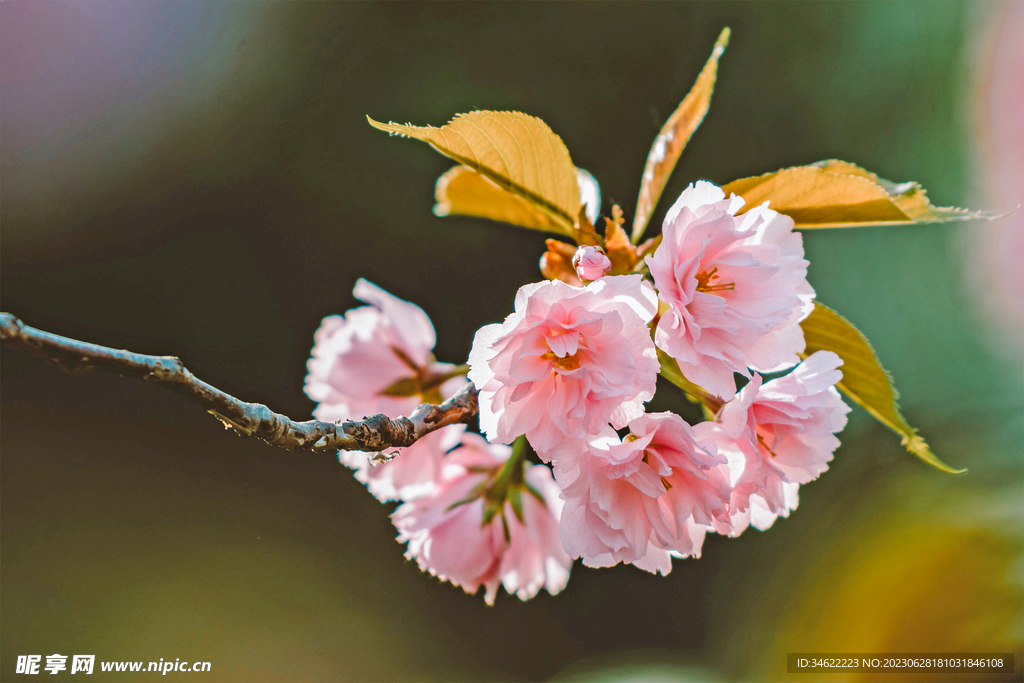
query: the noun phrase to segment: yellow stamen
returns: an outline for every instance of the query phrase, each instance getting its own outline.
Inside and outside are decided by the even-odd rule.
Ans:
[[[717,273],[717,266],[709,272],[698,273],[696,277],[698,284],[695,290],[703,292],[726,291],[731,291],[735,290],[735,283],[730,283],[714,285],[710,285],[709,282],[718,278]]]
[[[554,352],[550,351],[543,355],[543,358],[551,361],[560,368],[567,370],[574,370],[579,368],[579,360],[576,354],[564,357],[557,357]]]
[[[662,484],[665,486],[666,491],[671,489],[672,488],[672,484],[668,481],[666,477],[662,476],[661,479]]]

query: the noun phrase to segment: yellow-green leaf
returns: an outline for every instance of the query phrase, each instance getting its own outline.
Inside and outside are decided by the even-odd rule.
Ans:
[[[915,222],[943,222],[961,220],[986,219],[990,220],[1000,217],[990,213],[975,211],[953,207],[934,207],[927,198],[926,191],[916,182],[895,183],[881,178],[875,174],[851,163],[833,159],[819,162],[813,165],[827,172],[866,178],[883,187],[897,207]]]
[[[873,416],[901,436],[903,444],[909,452],[925,462],[945,472],[957,474],[967,471],[955,469],[941,461],[931,450],[926,442],[905,420],[900,412],[896,401],[898,397],[890,376],[880,363],[870,344],[861,332],[835,311],[817,302],[812,312],[801,324],[806,342],[805,356],[820,350],[827,350],[836,353],[843,361],[841,368],[843,379],[837,386],[848,396],[863,407]]]
[[[479,217],[538,230],[565,234],[564,226],[549,213],[525,199],[503,188],[483,175],[466,166],[459,165],[451,169],[439,178],[436,185],[434,213],[439,216],[460,215]]]
[[[728,44],[731,30],[727,27],[721,33],[708,60],[691,90],[665,124],[655,139],[647,158],[637,203],[632,232],[632,243],[637,243],[642,235],[669,178],[685,146],[703,120],[709,108],[717,73],[718,60]]]
[[[996,218],[993,214],[950,207],[946,208],[934,207],[919,184],[913,182],[893,183],[850,163],[836,160],[827,160],[807,166],[789,168],[755,177],[736,180],[722,187],[726,193],[736,193],[746,201],[743,212],[770,200],[770,207],[793,218],[797,228],[830,228],[881,225],[902,225]]]
[[[517,112],[478,111],[459,115],[441,128],[381,123],[367,117],[371,125],[386,132],[422,140],[444,155],[481,174],[501,188],[529,203],[549,216],[552,222],[561,226],[560,232],[569,232],[575,224],[580,208],[580,195],[576,169],[562,140],[540,119]]]

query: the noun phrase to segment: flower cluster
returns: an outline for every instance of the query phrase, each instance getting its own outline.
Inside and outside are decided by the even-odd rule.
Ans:
[[[801,238],[790,218],[762,205],[743,210],[745,200],[703,181],[686,189],[664,219],[662,243],[651,253],[628,262],[628,271],[598,247],[583,245],[570,260],[577,273],[521,287],[506,321],[477,331],[466,369],[436,362],[431,353],[436,338],[424,311],[360,280],[354,295],[371,305],[325,320],[317,334],[306,387],[321,419],[357,418],[366,413],[407,414],[421,401],[436,402],[453,394],[468,378],[478,390],[481,437],[456,424],[433,432],[385,463],[374,466],[366,453],[343,453],[342,459],[381,501],[402,501],[392,517],[409,556],[424,570],[474,593],[482,585],[491,603],[499,585],[526,600],[543,588],[554,594],[565,585],[573,557],[594,568],[628,562],[651,572],[669,573],[673,557],[699,557],[707,532],[737,537],[750,525],[763,530],[796,507],[799,487],[826,471],[849,411],[836,390],[842,360],[832,352],[820,351],[800,360],[806,347],[800,323],[814,307]],[[646,413],[645,405],[655,394],[657,376],[666,366],[689,393],[703,402],[708,420],[692,425],[672,412]],[[524,461],[526,441],[549,467]],[[761,375],[791,369],[789,373],[764,382]],[[737,392],[736,375],[747,380]]]
[[[523,434],[545,462],[550,462],[565,505],[559,526],[564,549],[591,567],[630,563],[653,572],[668,573],[672,556],[699,556],[705,535],[711,531],[735,537],[751,524],[762,529],[797,506],[797,488],[826,470],[848,410],[835,389],[841,360],[832,352],[818,352],[799,362],[805,346],[800,323],[812,310],[814,292],[808,283],[801,236],[793,230],[794,220],[763,205],[741,213],[744,200],[704,181],[686,189],[666,216],[661,246],[644,260],[654,286],[640,273],[613,274],[610,260],[594,247],[581,246],[573,260],[582,287],[555,280],[521,287],[512,313],[503,323],[478,330],[469,358],[469,377],[480,391],[481,430],[492,440],[506,443]],[[645,414],[643,404],[654,395],[659,350],[714,413],[714,419],[692,426],[674,413]],[[795,367],[789,374],[762,384],[761,374]],[[736,374],[749,380],[737,394]]]
[[[423,569],[472,593],[485,585],[487,602],[492,603],[499,584],[524,600],[533,597],[542,587],[555,594],[567,583],[571,561],[559,542],[558,523],[562,502],[548,466],[525,467],[521,459],[510,461],[510,447],[489,444],[480,436],[465,432],[465,425],[456,424],[431,432],[383,463],[375,463],[370,452],[341,451],[340,458],[380,501],[401,501],[393,517],[401,542],[408,542],[407,556]],[[348,420],[379,413],[394,417],[411,413],[421,402],[438,403],[456,393],[466,382],[465,369],[434,360],[435,330],[425,311],[364,280],[357,281],[353,295],[370,305],[326,318],[318,329],[306,380],[306,394],[319,403],[313,415],[321,420]]]

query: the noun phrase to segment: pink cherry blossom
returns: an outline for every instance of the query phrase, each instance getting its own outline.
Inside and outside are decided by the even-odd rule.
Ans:
[[[420,307],[395,297],[364,279],[359,279],[352,292],[356,298],[372,305],[351,309],[343,316],[331,316],[324,319],[316,333],[305,385],[306,394],[319,404],[312,414],[319,419],[329,421],[355,419],[379,413],[394,417],[407,414],[423,401],[422,395],[394,396],[382,393],[400,380],[419,380],[443,375],[453,369],[453,365],[435,362],[431,353],[436,341],[433,325]],[[446,397],[455,393],[466,381],[457,376],[439,387],[441,394]]]
[[[582,439],[599,432],[609,421],[619,429],[643,413],[643,403],[653,396],[659,364],[647,325],[657,310],[657,299],[652,287],[638,275],[606,276],[580,289],[555,280],[523,286],[516,295],[514,312],[502,323],[482,327],[476,334],[469,357],[469,378],[479,390],[480,428],[492,441],[509,443],[523,433],[542,457],[565,438]]]
[[[749,377],[748,367],[763,372],[774,372],[796,364],[805,345],[799,322],[811,312],[814,293],[806,279],[807,267],[800,234],[793,231],[793,220],[768,208],[766,203],[735,217],[745,201],[734,195],[726,199],[722,189],[703,180],[685,190],[665,217],[662,245],[646,260],[662,300],[670,307],[661,315],[654,339],[658,347],[677,360],[685,377],[718,396],[730,399],[735,393],[734,372]]]
[[[342,464],[354,469],[356,479],[366,484],[370,492],[381,502],[396,500],[409,501],[436,491],[446,453],[458,445],[465,432],[465,424],[453,424],[425,435],[408,447],[399,449],[396,457],[381,463],[372,462],[374,454],[360,451],[340,451],[339,459]]]
[[[562,488],[566,506],[563,511],[561,529],[563,545],[572,557],[581,557],[587,566],[609,566],[623,561],[665,575],[671,570],[670,554],[699,557],[705,533],[716,519],[727,521],[731,489],[726,459],[716,453],[714,441],[700,441],[692,428],[675,413],[646,414],[629,423],[631,434],[622,441],[609,427],[597,437],[581,442],[565,442],[552,452],[556,478]]]
[[[525,475],[526,482],[545,499],[543,503],[530,492],[521,490],[523,521],[517,519],[511,502],[505,500],[502,513],[495,515],[489,523],[483,525],[485,498],[479,496],[470,502],[461,502],[479,492],[479,487],[488,481],[488,468],[493,472],[507,460],[511,452],[510,447],[489,444],[477,435],[465,434],[462,446],[448,454],[435,493],[400,506],[392,516],[399,533],[398,542],[408,542],[407,557],[416,560],[420,568],[471,593],[484,586],[486,603],[493,604],[499,585],[524,600],[531,598],[542,588],[555,595],[566,585],[572,561],[562,548],[557,528],[562,502],[549,468],[542,465],[529,466]]]
[[[839,367],[843,361],[830,351],[818,351],[799,364],[791,373],[763,384],[758,374],[718,413],[717,424],[698,425],[698,434],[715,439],[719,451],[729,459],[730,480],[734,487],[731,502],[733,519],[729,525],[715,525],[718,531],[738,536],[750,523],[758,528],[767,528],[779,514],[785,516],[798,505],[797,486],[813,480],[826,470],[840,441],[833,435],[845,426],[849,410],[834,386],[842,377]]]
[[[611,261],[599,248],[587,245],[583,245],[578,248],[571,261],[581,281],[586,282],[593,281],[603,277],[611,267]]]
[[[454,377],[431,389],[426,385],[454,369],[453,365],[435,362],[431,353],[435,343],[434,328],[425,312],[419,307],[396,298],[375,285],[360,278],[353,291],[355,297],[371,305],[350,310],[344,315],[325,318],[317,332],[306,379],[306,394],[320,403],[312,413],[319,419],[331,421],[357,419],[379,413],[394,417],[410,414],[426,397],[421,393],[403,396],[382,393],[402,380],[423,392],[432,391],[444,398],[451,396],[466,382],[465,377]],[[355,476],[381,501],[412,498],[433,491],[444,453],[456,446],[465,426],[452,425],[429,435],[402,451],[402,456],[378,465],[371,465],[372,454],[355,451],[342,451],[339,458],[342,463],[356,470]]]

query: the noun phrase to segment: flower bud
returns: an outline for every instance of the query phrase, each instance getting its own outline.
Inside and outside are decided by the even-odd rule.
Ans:
[[[611,261],[600,247],[585,245],[577,249],[572,259],[572,263],[579,278],[585,282],[593,281],[603,277],[611,267]]]

